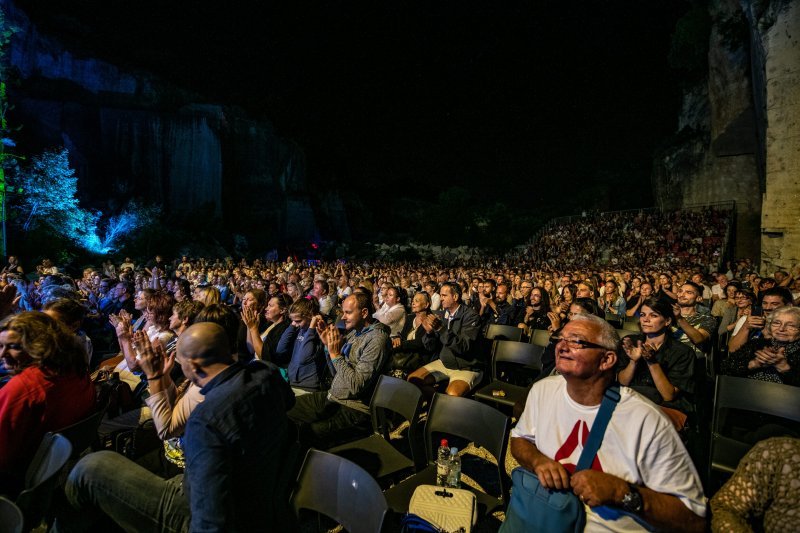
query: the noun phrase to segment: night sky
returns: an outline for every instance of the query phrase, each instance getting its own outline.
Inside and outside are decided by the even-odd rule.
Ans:
[[[677,78],[667,65],[670,35],[678,18],[688,9],[688,2],[594,1],[463,2],[295,1],[291,2],[75,0],[67,3],[18,0],[35,21],[104,59],[152,71],[215,102],[237,104],[274,123],[280,135],[295,140],[307,153],[309,179],[313,185],[429,199],[456,183],[484,199],[519,207],[540,203],[587,203],[599,190],[611,191],[604,209],[651,205],[650,176],[653,149],[675,129],[680,98]]]

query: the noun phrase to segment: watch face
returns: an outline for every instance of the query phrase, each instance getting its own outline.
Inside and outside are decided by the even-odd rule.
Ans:
[[[630,488],[630,492],[626,494],[623,498],[622,503],[623,508],[627,511],[633,513],[638,513],[642,512],[643,504],[641,495],[636,487],[631,485]]]

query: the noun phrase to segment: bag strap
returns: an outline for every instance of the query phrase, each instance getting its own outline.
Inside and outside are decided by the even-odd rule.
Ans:
[[[606,389],[598,412],[586,443],[579,458],[575,471],[578,471],[590,468],[601,445],[604,435],[612,414],[617,404],[621,400],[619,383],[614,383]]]

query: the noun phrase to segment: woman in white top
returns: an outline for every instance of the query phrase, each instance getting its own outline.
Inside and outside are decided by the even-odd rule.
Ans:
[[[392,336],[399,335],[403,328],[406,313],[405,308],[401,301],[401,292],[405,292],[391,285],[386,291],[384,302],[380,309],[374,313],[373,317],[390,328]]]

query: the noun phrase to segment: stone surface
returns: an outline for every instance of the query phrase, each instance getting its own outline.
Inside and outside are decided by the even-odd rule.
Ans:
[[[660,207],[671,208],[719,202],[735,202],[737,213],[735,252],[736,256],[761,258],[763,268],[769,271],[778,265],[786,269],[800,257],[800,214],[797,177],[800,164],[800,107],[800,68],[798,3],[781,0],[714,0],[710,4],[712,27],[709,43],[709,70],[706,82],[685,92],[676,141],[656,158],[652,184]],[[707,94],[706,107],[702,100]]]
[[[165,213],[219,217],[229,228],[237,228],[256,249],[291,242],[307,242],[313,239],[349,236],[346,214],[337,195],[317,200],[307,183],[305,156],[299,145],[280,136],[269,122],[251,118],[241,109],[199,102],[200,98],[181,88],[170,86],[148,73],[129,71],[92,57],[82,57],[51,36],[43,34],[9,1],[3,3],[9,19],[19,30],[10,43],[10,61],[21,81],[11,89],[11,101],[16,105],[14,119],[25,126],[19,137],[31,151],[61,145],[69,149],[71,162],[79,178],[80,194],[88,205],[106,211],[134,196],[161,203]],[[320,226],[331,229],[331,233],[320,233]]]

